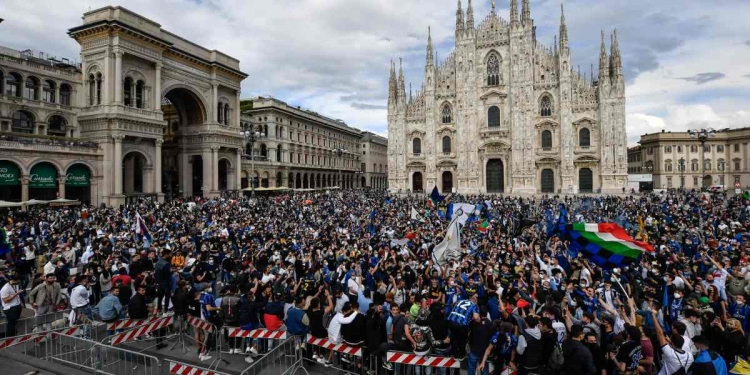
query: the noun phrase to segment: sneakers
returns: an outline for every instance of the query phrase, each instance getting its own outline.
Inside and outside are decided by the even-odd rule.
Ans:
[[[242,350],[238,348],[234,349],[233,348],[232,354],[242,354]]]
[[[319,358],[317,354],[313,354],[312,357],[313,361],[318,361],[318,357]]]
[[[391,363],[389,362],[384,362],[382,366],[385,369],[389,371],[393,370],[393,367]]]
[[[255,356],[260,355],[255,347],[250,347],[246,352],[246,353],[248,352]]]
[[[212,358],[210,355],[206,354],[199,354],[199,360],[202,362],[208,360]]]
[[[254,363],[254,361],[251,357],[247,356],[246,358],[245,356],[245,362],[249,363],[250,364]]]
[[[351,360],[348,358],[344,356],[342,356],[341,359],[341,361],[347,363],[351,363]]]
[[[325,367],[329,367],[331,363],[325,359],[321,357],[318,357],[317,362],[320,364],[324,365]]]

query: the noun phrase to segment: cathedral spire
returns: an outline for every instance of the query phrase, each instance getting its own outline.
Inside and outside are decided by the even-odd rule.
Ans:
[[[395,101],[396,97],[396,80],[395,65],[393,61],[394,60],[391,60],[391,64],[389,82],[389,103],[391,103]]]
[[[613,76],[618,77],[622,76],[622,64],[619,47],[617,35],[617,31],[615,28],[613,37],[611,59],[612,57],[612,64]]]
[[[491,0],[491,13],[494,14],[496,10],[496,5],[495,0]]]
[[[593,86],[594,80],[594,75],[593,70],[594,68],[593,63],[591,63],[590,68],[590,81]]]
[[[472,6],[472,0],[468,0],[468,5],[466,13],[466,29],[469,30],[473,30],[474,28],[474,14]]]
[[[398,87],[399,101],[401,102],[405,101],[405,86],[403,70],[402,63],[402,58],[399,58],[399,70],[398,83]]]
[[[458,0],[458,7],[456,13],[456,33],[457,35],[464,30],[465,25],[464,22],[464,13],[463,13],[461,0]]]
[[[554,38],[554,44],[553,42],[554,48],[554,56],[557,56],[558,54],[558,48],[557,35],[555,35]]]
[[[511,0],[510,5],[510,21],[511,25],[517,24],[519,15],[518,14],[518,0]]]
[[[429,67],[433,66],[433,57],[434,55],[432,42],[431,35],[431,29],[429,25],[428,27],[428,40],[426,56],[426,66]]]
[[[565,19],[563,4],[561,2],[561,9],[560,34],[560,50],[562,54],[567,54],[569,49],[568,44],[568,33],[566,24]]]
[[[606,51],[605,39],[604,35],[604,31],[602,29],[601,34],[601,39],[599,69],[599,78],[600,86],[604,82],[604,78],[607,78],[609,74],[609,60]]]
[[[522,17],[521,21],[524,25],[530,22],[531,18],[530,17],[530,7],[529,0],[523,0],[522,7]]]

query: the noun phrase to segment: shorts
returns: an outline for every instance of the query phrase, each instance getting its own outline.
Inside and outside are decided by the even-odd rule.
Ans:
[[[342,340],[338,338],[336,338],[329,336],[328,339],[329,343],[336,344],[341,344],[342,342]]]

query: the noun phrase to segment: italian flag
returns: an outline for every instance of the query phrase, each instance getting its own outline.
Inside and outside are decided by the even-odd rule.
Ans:
[[[617,260],[627,261],[637,259],[643,252],[653,252],[654,248],[649,244],[642,241],[634,240],[625,230],[614,223],[577,223],[568,226],[568,230],[578,246],[584,251],[594,254],[599,254],[601,249],[609,253],[608,258],[615,256]]]
[[[480,232],[484,233],[485,232],[489,229],[490,225],[487,219],[486,219],[480,224],[478,224],[477,228]]]

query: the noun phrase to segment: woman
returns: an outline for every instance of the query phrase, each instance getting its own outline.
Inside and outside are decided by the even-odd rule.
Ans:
[[[733,362],[737,356],[744,352],[746,344],[746,338],[740,322],[737,319],[731,318],[726,321],[726,328],[722,327],[721,323],[717,321],[717,327],[724,332],[723,343],[724,343],[722,356],[728,362]]]
[[[707,295],[710,302],[708,303],[713,310],[716,315],[720,316],[724,316],[726,309],[726,302],[721,299],[720,294],[717,287],[713,285],[709,285],[707,291]]]
[[[325,339],[329,336],[324,324],[324,316],[330,314],[333,309],[334,305],[329,291],[321,286],[317,295],[310,300],[309,308],[306,312],[309,320],[310,334],[315,338]],[[313,346],[313,353],[312,358],[319,363],[325,364],[325,357],[322,351],[323,349],[317,346]],[[325,309],[321,309],[319,295],[322,289],[327,301]]]
[[[99,275],[98,279],[100,291],[101,291],[102,298],[108,296],[112,288],[112,277],[107,268],[102,266],[98,266],[97,270]]]

